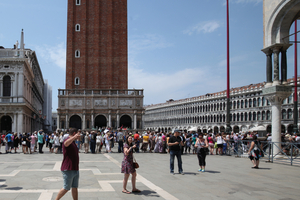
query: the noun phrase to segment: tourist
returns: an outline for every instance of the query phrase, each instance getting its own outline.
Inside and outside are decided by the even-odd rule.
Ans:
[[[136,146],[135,151],[137,153],[139,153],[139,148],[140,140],[140,136],[137,130],[136,133],[134,135],[134,141]]]
[[[51,153],[53,153],[54,147],[53,149],[54,145],[54,137],[53,139],[52,135],[49,134],[48,137],[48,141],[49,139],[48,144],[50,154]]]
[[[84,145],[85,153],[88,153],[89,145],[89,134],[87,131],[84,138]]]
[[[252,168],[258,169],[259,167],[259,158],[260,158],[262,153],[261,148],[262,150],[262,144],[257,140],[257,136],[255,135],[253,135],[252,139],[254,140],[251,143],[251,145],[249,149],[248,154],[250,159],[253,164],[253,167]]]
[[[102,137],[100,131],[97,132],[96,141],[96,152],[97,152],[101,153],[102,143]]]
[[[123,132],[120,130],[117,135],[118,141],[118,151],[119,153],[123,152],[123,148],[124,136]]]
[[[199,134],[198,138],[196,142],[195,146],[197,149],[197,155],[199,163],[200,169],[197,171],[201,172],[205,172],[206,160],[205,162],[206,156],[206,150],[209,146],[207,139],[204,139],[202,134]]]
[[[180,133],[179,130],[174,130],[174,136],[171,136],[169,140],[169,145],[168,143],[170,150],[170,173],[174,175],[174,160],[175,156],[177,157],[178,165],[179,174],[180,174],[184,175],[182,167],[181,152],[181,147],[179,146],[183,146],[183,142],[180,137]]]
[[[186,137],[185,152],[187,155],[187,150],[190,155],[191,145],[191,141],[192,143],[191,139],[191,135],[190,137],[189,133]]]
[[[141,150],[145,153],[147,150],[149,142],[149,137],[147,133],[145,133],[145,135],[143,137],[143,141]]]
[[[92,131],[91,133],[90,142],[90,147],[91,153],[95,154],[93,153],[95,153],[96,143],[96,136],[97,136],[95,132],[96,131]]]
[[[19,145],[19,141],[20,143],[19,138],[17,134],[18,133],[14,133],[13,145],[14,147],[15,153],[17,153],[17,149]]]
[[[42,132],[42,130],[41,130],[39,131],[38,132],[38,136],[37,134],[38,138],[39,149],[39,153],[44,153],[42,150],[44,143],[44,136]]]
[[[37,138],[36,134],[35,133],[35,132],[31,134],[30,138],[31,140],[30,153],[33,152],[35,152],[35,146]]]
[[[151,154],[154,149],[155,145],[155,139],[154,141],[155,138],[153,133],[150,133],[150,131],[148,131],[149,139],[149,151]]]
[[[136,188],[136,171],[133,164],[133,149],[137,148],[136,147],[136,145],[133,145],[133,140],[132,136],[128,136],[126,139],[124,146],[124,157],[122,163],[121,173],[124,173],[123,185],[123,189],[122,192],[128,194],[132,193],[130,192],[126,189],[128,180],[130,173],[132,176],[132,181],[131,179],[132,187],[132,192],[135,193],[142,192]]]
[[[61,199],[72,187],[72,196],[74,200],[79,198],[78,197],[78,193],[79,173],[79,155],[77,146],[75,143],[76,140],[80,138],[80,133],[76,131],[78,130],[75,128],[71,128],[69,133],[69,137],[65,140],[64,141],[62,146],[63,148],[63,159],[61,167],[61,171],[63,175],[64,182],[64,186],[63,187],[59,192],[56,198],[56,200],[57,200]]]
[[[221,134],[219,132],[216,137],[218,151],[218,155],[222,155],[223,153],[223,138]]]
[[[53,138],[54,146],[54,150],[55,154],[57,154],[59,149],[60,149],[61,146],[59,133],[55,133],[54,137]]]
[[[13,148],[13,137],[12,139],[13,135],[9,132],[8,132],[5,137],[6,141],[6,144],[7,148],[6,153],[11,153],[11,149]]]
[[[106,151],[106,153],[111,153],[111,152],[110,141],[109,143],[110,139],[111,141],[110,132],[108,131],[105,136]]]
[[[207,138],[210,152],[210,155],[213,155],[214,147],[214,143],[215,143],[211,133],[210,133]]]

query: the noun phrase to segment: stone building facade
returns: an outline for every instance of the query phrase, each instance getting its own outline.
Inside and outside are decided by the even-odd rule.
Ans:
[[[30,132],[44,128],[44,117],[43,113],[44,95],[44,83],[43,76],[34,50],[24,48],[24,38],[22,30],[20,48],[18,48],[19,44],[18,41],[14,46],[14,48],[8,48],[0,47],[0,120],[1,118],[0,126],[1,132],[11,131],[21,133],[26,132]]]
[[[175,129],[188,130],[194,127],[199,131],[204,132],[216,132],[225,131],[226,125],[226,91],[221,91],[223,92],[212,93],[196,97],[174,101],[172,100],[165,103],[147,106],[145,107],[144,126],[146,130],[167,131],[171,131]],[[264,127],[266,132],[271,132],[271,124],[272,112],[270,102],[262,94],[265,83],[260,83],[231,89],[231,100],[230,121],[231,127],[234,132],[247,131],[255,127],[260,126]],[[281,132],[293,132],[293,111],[294,107],[293,103],[293,94],[292,94],[283,101],[281,121],[282,123]],[[288,79],[288,84],[292,84],[292,79]]]
[[[66,82],[66,89],[58,91],[59,104],[57,111],[57,124],[59,129],[67,129],[71,127],[86,129],[109,127],[116,128],[121,127],[133,129],[142,129],[142,120],[144,112],[143,103],[143,90],[128,89],[128,72],[127,28],[127,0],[113,0],[109,1],[105,0],[68,0],[67,51]]]

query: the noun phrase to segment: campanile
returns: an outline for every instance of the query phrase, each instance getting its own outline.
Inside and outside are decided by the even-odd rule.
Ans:
[[[67,36],[67,54],[66,89],[128,89],[127,72],[127,0],[68,0],[68,13]]]
[[[142,130],[144,110],[143,105],[143,89],[128,89],[128,79],[127,20],[127,0],[68,0],[67,41],[66,84],[66,89],[58,89],[58,95],[57,124],[59,129],[65,130],[72,127],[87,130],[95,129],[102,130],[108,127],[114,130],[120,127],[128,129],[138,130]]]

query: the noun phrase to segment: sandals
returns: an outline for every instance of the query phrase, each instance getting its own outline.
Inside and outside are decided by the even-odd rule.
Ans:
[[[132,190],[132,193],[140,193],[141,191],[137,189],[136,190]]]
[[[121,193],[130,194],[132,193],[126,190],[125,191],[121,191],[123,192]]]

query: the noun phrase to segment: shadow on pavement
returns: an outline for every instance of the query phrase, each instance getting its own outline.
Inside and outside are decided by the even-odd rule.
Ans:
[[[139,193],[131,193],[135,195],[140,195],[154,197],[160,197],[156,192],[149,190],[143,190]]]
[[[7,190],[20,190],[24,188],[22,187],[12,187],[8,188],[4,188]]]
[[[205,173],[211,173],[215,174],[218,173],[222,173],[219,171],[215,171],[209,170],[205,170],[204,174]]]

